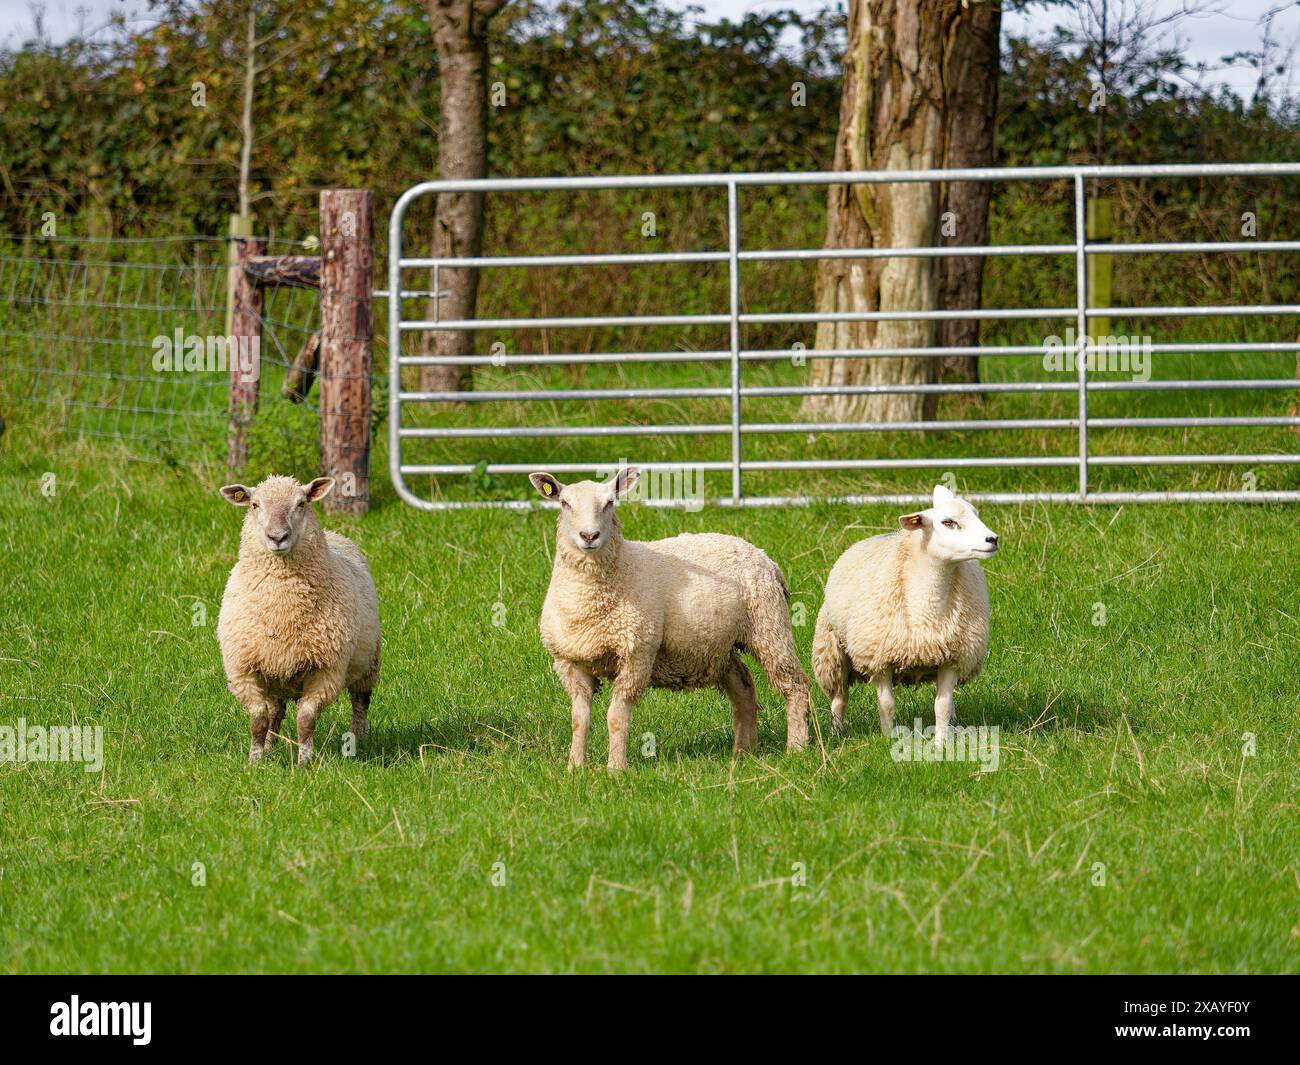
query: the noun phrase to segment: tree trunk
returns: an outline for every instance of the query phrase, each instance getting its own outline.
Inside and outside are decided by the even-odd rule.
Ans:
[[[488,104],[486,76],[488,64],[487,31],[490,21],[507,0],[428,0],[428,8],[440,71],[440,123],[438,157],[439,176],[443,179],[470,179],[486,177]],[[434,257],[471,257],[481,255],[484,199],[479,193],[450,193],[437,196],[435,207]],[[475,316],[479,275],[476,268],[442,268],[431,287],[448,293],[444,298],[430,297],[426,314],[429,319],[466,320]],[[473,330],[425,332],[421,348],[423,355],[465,356],[474,354],[475,344]],[[420,381],[423,390],[454,391],[470,384],[469,368],[454,366],[423,366]]]
[[[239,214],[246,219],[250,214],[250,188],[251,154],[254,135],[252,114],[257,68],[256,54],[257,48],[256,26],[257,0],[250,0],[247,16],[245,68],[241,116],[241,147],[238,180]]]
[[[925,169],[945,166],[951,125],[961,119],[952,114],[952,57],[963,54],[977,14],[986,20],[985,4],[964,7],[961,0],[850,0],[848,45],[844,65],[840,122],[834,164],[837,170]],[[826,248],[927,246],[937,244],[945,191],[937,184],[910,183],[829,187]],[[925,258],[820,261],[816,289],[817,311],[849,313],[930,310],[940,307],[941,272],[937,260]],[[925,384],[935,381],[936,362],[928,357],[874,358],[813,360],[810,381],[820,386]],[[934,321],[819,322],[815,346],[820,350],[934,346],[938,332]],[[865,395],[811,396],[804,403],[805,415],[844,420],[891,421],[919,420],[925,413],[925,399],[919,394],[884,393]]]
[[[996,153],[996,116],[1000,68],[999,57],[1001,6],[979,3],[969,9],[969,24],[957,27],[948,62],[949,103],[946,168],[978,168],[994,166]],[[988,243],[988,208],[993,186],[988,182],[961,182],[947,186],[946,211],[953,213],[954,231],[949,245],[980,245]],[[970,256],[941,260],[940,301],[946,309],[978,309],[981,305],[984,257]],[[937,336],[939,347],[978,346],[981,335],[978,318],[938,322]],[[960,380],[979,382],[979,356],[952,356],[941,361],[943,370]],[[933,417],[936,403],[927,405],[927,417]]]

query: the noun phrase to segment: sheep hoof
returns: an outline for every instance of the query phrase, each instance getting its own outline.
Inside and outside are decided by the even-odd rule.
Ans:
[[[264,751],[263,747],[251,747],[248,760],[248,765],[257,765],[262,758]]]
[[[831,732],[835,736],[840,736],[844,734],[846,730],[846,723],[842,720],[832,720]]]

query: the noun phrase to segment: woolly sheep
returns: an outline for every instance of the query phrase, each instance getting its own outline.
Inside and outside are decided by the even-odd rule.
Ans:
[[[288,700],[297,700],[298,764],[311,760],[317,715],[347,687],[352,705],[352,734],[360,741],[367,731],[369,701],[380,670],[380,634],[376,590],[364,555],[348,538],[322,529],[312,504],[328,495],[335,481],[323,476],[304,486],[291,477],[272,476],[254,488],[236,484],[220,488],[221,495],[234,505],[249,508],[242,528],[239,557],[224,591],[217,630],[229,689],[249,713],[251,733],[250,764],[256,764],[279,736]]]
[[[833,730],[843,731],[848,689],[857,680],[870,680],[876,688],[881,727],[887,735],[893,727],[894,685],[936,682],[935,743],[944,744],[952,718],[954,688],[978,674],[987,656],[990,611],[986,582],[979,561],[997,552],[998,538],[983,523],[972,506],[941,485],[934,488],[932,508],[899,517],[901,530],[860,541],[844,552],[831,571],[815,628],[812,656],[814,677],[831,701]]]
[[[631,709],[648,687],[682,689],[716,686],[730,698],[736,752],[756,748],[758,707],[752,677],[737,652],[752,651],[787,702],[787,750],[802,749],[807,743],[810,686],[796,655],[788,607],[788,589],[779,567],[762,551],[740,538],[717,534],[687,534],[651,542],[626,541],[613,504],[636,484],[638,469],[622,469],[607,484],[585,481],[564,485],[544,471],[529,476],[542,496],[559,503],[557,543],[551,580],[541,616],[541,638],[572,704],[571,769],[584,764],[593,697],[601,679],[611,683],[608,767],[625,768]]]

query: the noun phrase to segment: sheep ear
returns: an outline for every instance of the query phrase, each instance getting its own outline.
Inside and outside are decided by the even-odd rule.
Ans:
[[[304,489],[308,501],[317,502],[330,494],[335,484],[335,479],[330,477],[319,477],[310,482]]]
[[[622,497],[627,495],[636,484],[639,479],[640,471],[638,467],[627,467],[619,470],[609,484],[612,488],[614,497]]]
[[[925,527],[929,524],[929,519],[926,512],[917,512],[910,514],[900,516],[899,521],[900,527],[906,531],[911,531],[921,529]]]
[[[247,506],[251,503],[252,489],[240,484],[232,484],[221,488],[220,493],[227,501],[236,506]]]
[[[557,500],[565,485],[557,481],[551,474],[543,472],[537,472],[529,475],[530,482],[541,495],[552,500]]]
[[[933,494],[933,503],[936,507],[945,503],[949,503],[955,501],[957,496],[948,488],[943,484],[935,486]]]

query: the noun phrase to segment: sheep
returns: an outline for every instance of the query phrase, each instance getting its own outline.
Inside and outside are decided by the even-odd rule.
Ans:
[[[348,538],[322,528],[312,505],[329,494],[335,480],[321,476],[303,487],[292,477],[272,476],[253,488],[235,484],[220,488],[221,495],[233,505],[249,508],[242,527],[239,554],[224,591],[217,630],[228,687],[249,714],[251,733],[249,764],[256,764],[279,736],[288,700],[297,700],[298,765],[311,761],[317,716],[347,687],[352,707],[352,733],[359,742],[367,732],[369,703],[380,672],[380,632],[376,589],[363,554]]]
[[[631,709],[647,688],[684,689],[715,686],[727,695],[732,706],[735,752],[756,748],[758,706],[752,676],[737,652],[752,651],[787,702],[787,750],[801,750],[808,742],[809,683],[796,655],[788,606],[789,591],[780,569],[764,552],[741,538],[718,534],[687,534],[650,542],[626,541],[613,504],[633,487],[639,476],[637,468],[624,468],[605,484],[587,481],[564,485],[547,472],[532,473],[529,480],[543,497],[559,504],[557,539],[552,575],[539,623],[542,642],[571,701],[572,738],[568,763],[570,770],[584,765],[593,698],[601,680],[610,681],[608,769],[626,768]]]
[[[936,682],[934,743],[945,744],[953,714],[953,691],[980,671],[987,656],[990,612],[987,588],[979,560],[991,557],[998,550],[998,537],[985,526],[969,503],[941,485],[934,487],[932,508],[899,517],[901,530],[869,538],[850,546],[831,569],[815,628],[812,653],[813,676],[831,701],[833,732],[843,731],[848,690],[856,680],[870,680],[876,688],[881,729],[887,736],[893,728],[894,685]]]

